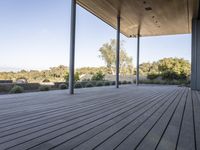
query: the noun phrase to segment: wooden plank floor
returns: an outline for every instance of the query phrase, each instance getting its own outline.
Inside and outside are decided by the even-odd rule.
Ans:
[[[200,150],[200,93],[197,91],[192,91],[188,88],[172,86],[162,86],[142,85],[138,87],[133,85],[121,86],[119,90],[112,87],[84,89],[77,90],[75,96],[67,95],[68,91],[55,91],[34,93],[30,93],[15,95],[0,95],[0,150],[27,150],[49,150],[53,149],[58,150],[66,150],[70,149],[81,150],[89,150],[93,149],[104,150],[110,150],[114,149],[121,150],[137,149],[144,150],[152,150],[156,149],[163,150]]]

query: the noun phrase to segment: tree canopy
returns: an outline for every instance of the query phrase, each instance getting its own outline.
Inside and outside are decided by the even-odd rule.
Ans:
[[[107,68],[108,68],[110,73],[115,74],[116,62],[116,40],[113,39],[108,43],[103,44],[101,48],[99,49],[100,53],[100,56],[105,63]],[[132,57],[128,56],[127,52],[124,50],[123,45],[123,40],[120,45],[120,74],[125,75],[129,74],[133,74],[134,69],[132,61],[133,61]]]
[[[183,80],[189,77],[191,73],[191,66],[189,62],[190,61],[185,60],[182,58],[165,58],[158,61],[151,63],[144,63],[140,65],[140,71],[142,75],[149,75],[150,78],[160,76],[162,76],[163,79],[171,80],[175,79],[176,80]]]

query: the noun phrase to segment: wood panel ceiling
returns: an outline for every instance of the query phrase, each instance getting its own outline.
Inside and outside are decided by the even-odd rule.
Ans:
[[[192,18],[196,18],[198,13],[198,4],[199,0],[77,0],[78,4],[116,29],[116,19],[118,14],[120,13],[121,19],[121,32],[128,37],[133,37],[137,35],[139,30],[141,36],[150,36],[163,35],[182,34],[191,33],[191,26]]]

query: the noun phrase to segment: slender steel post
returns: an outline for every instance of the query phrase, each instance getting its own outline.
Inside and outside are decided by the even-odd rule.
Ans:
[[[137,65],[136,78],[136,85],[139,85],[139,64],[140,50],[140,34],[138,34],[137,39]]]
[[[119,74],[120,60],[120,17],[118,14],[117,19],[117,34],[116,49],[116,88],[119,88]]]
[[[74,94],[74,67],[75,51],[75,36],[76,20],[76,0],[71,0],[71,24],[70,39],[70,58],[69,73],[69,94]]]
[[[192,22],[192,43],[191,60],[191,89],[194,90],[198,90],[199,92],[200,88],[200,58],[199,60],[200,56],[200,20],[196,19],[193,19]]]

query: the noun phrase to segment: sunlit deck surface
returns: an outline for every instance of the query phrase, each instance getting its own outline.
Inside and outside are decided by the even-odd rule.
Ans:
[[[15,95],[0,95],[0,149],[26,150],[24,149],[39,150],[54,149],[58,150],[77,149],[87,150],[94,149],[108,150],[117,149],[126,150],[133,149],[154,150],[152,149],[169,150],[177,149],[190,150],[200,149],[200,93],[195,91],[191,92],[189,88],[170,86],[160,86],[142,85],[138,87],[131,85],[121,86],[119,90],[111,87],[84,89],[77,90],[75,96],[67,95],[68,91],[55,91],[34,93],[30,93]]]

